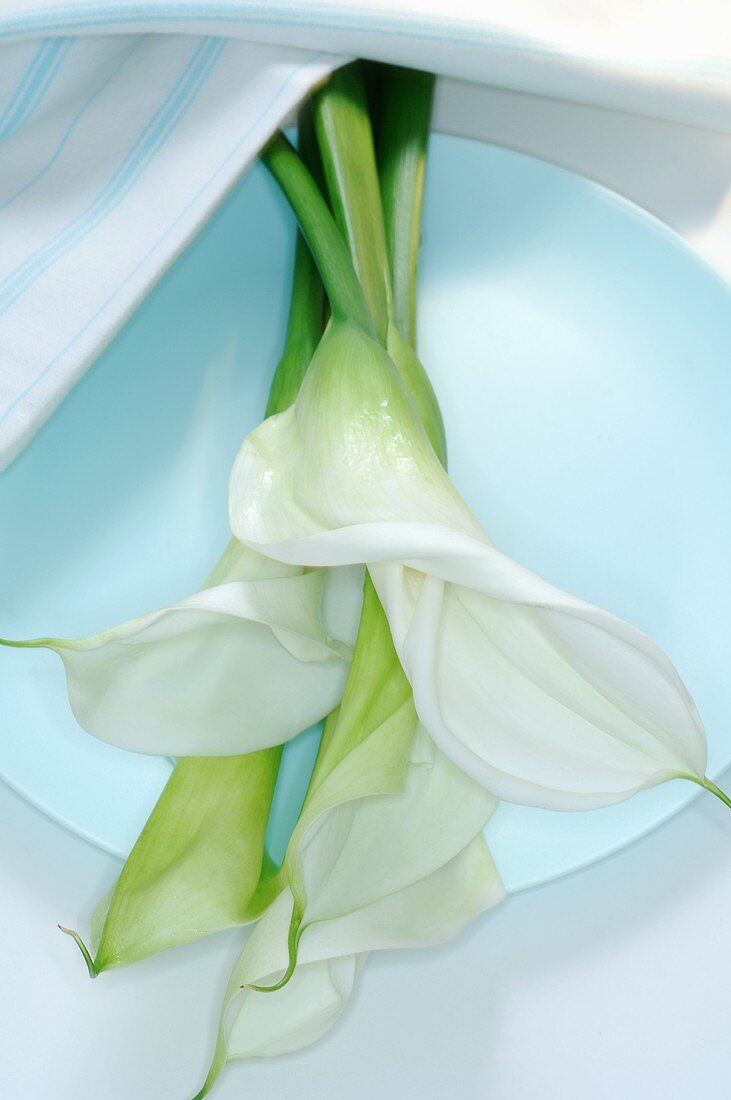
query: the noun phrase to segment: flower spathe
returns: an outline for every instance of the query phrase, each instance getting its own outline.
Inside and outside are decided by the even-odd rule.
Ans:
[[[280,750],[274,749],[232,757],[223,756],[184,758],[177,762],[111,893],[100,903],[91,921],[91,944],[93,959],[80,943],[93,976],[114,967],[123,966],[223,929],[255,921],[277,891],[276,873],[265,853],[265,833],[279,766]]]
[[[290,1053],[319,1039],[344,1010],[369,951],[430,946],[455,937],[475,918],[504,899],[504,889],[481,831],[496,807],[496,800],[443,756],[416,721],[408,694],[363,737],[363,714],[356,700],[354,717],[346,690],[342,709],[350,712],[343,727],[325,729],[329,748],[321,759],[325,777],[316,769],[303,812],[291,838],[282,872],[288,883],[258,923],[234,969],[225,997],[215,1057],[201,1096],[208,1092],[226,1060]],[[328,772],[327,756],[337,761]]]
[[[78,640],[47,638],[4,644],[51,648],[60,656],[65,667],[70,705],[79,724],[94,736],[122,748],[152,754],[179,756],[244,754],[283,743],[323,717],[339,702],[349,661],[349,645],[332,637],[322,619],[330,605],[329,623],[334,633],[352,641],[358,602],[358,572],[311,570],[282,565],[233,543],[202,590],[177,604],[132,620],[94,636]],[[331,591],[348,589],[345,598],[331,598]]]
[[[235,536],[244,544],[276,560],[307,566],[337,566],[366,562],[386,612],[398,654],[412,686],[418,716],[442,751],[476,780],[502,799],[561,810],[577,810],[610,804],[679,774],[702,780],[706,764],[706,740],[699,714],[672,663],[650,639],[626,622],[543,581],[495,549],[457,493],[437,459],[389,357],[379,345],[351,323],[333,323],[321,344],[294,406],[263,424],[247,438],[236,460],[230,484],[230,519]]]
[[[302,938],[297,969],[289,982],[275,993],[257,992],[256,985],[274,980],[287,968],[287,939],[293,904],[291,892],[286,888],[259,921],[235,967],[226,991],[216,1054],[207,1085],[198,1096],[205,1096],[225,1061],[274,1056],[293,1052],[316,1042],[337,1020],[348,1004],[357,978],[371,950],[427,947],[450,940],[460,934],[471,921],[502,900],[505,895],[484,839],[480,835],[445,865],[421,880],[354,912],[310,925]]]

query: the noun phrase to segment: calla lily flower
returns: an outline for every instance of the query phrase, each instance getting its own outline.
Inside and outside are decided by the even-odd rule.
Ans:
[[[371,602],[361,625],[371,647],[362,672],[353,667],[339,715],[329,719],[308,796],[290,841],[282,871],[286,887],[260,920],[236,965],[226,993],[215,1058],[200,1097],[206,1095],[226,1060],[290,1052],[317,1040],[344,1010],[367,954],[374,949],[429,946],[456,936],[472,919],[502,899],[505,893],[481,832],[498,802],[447,759],[417,722],[408,688],[387,638],[379,635],[381,609]],[[371,689],[380,683],[381,698]]]
[[[680,775],[704,783],[706,739],[696,707],[669,659],[648,637],[626,622],[552,586],[500,553],[481,529],[442,468],[387,352],[352,322],[333,322],[319,347],[294,406],[260,425],[246,440],[236,460],[230,483],[230,518],[234,535],[245,545],[279,561],[310,567],[366,563],[388,618],[395,647],[413,689],[417,715],[442,752],[479,783],[502,799],[560,810],[581,810],[621,801],[639,790]]]
[[[358,976],[371,950],[428,947],[456,937],[477,916],[503,899],[504,894],[484,839],[479,836],[451,861],[426,878],[349,915],[311,925],[302,938],[297,968],[289,983],[272,994],[257,992],[257,984],[274,982],[287,966],[287,938],[294,901],[288,888],[273,903],[256,926],[232,974],[226,992],[215,1058],[207,1082],[196,1100],[206,1095],[226,1061],[291,1053],[317,1041],[329,1030],[346,1008]]]
[[[354,746],[308,798],[290,842],[284,866],[294,901],[291,931],[297,945],[309,926],[365,910],[386,896],[395,896],[449,864],[482,832],[498,801],[461,771],[439,751],[422,727],[416,723],[409,699],[361,743]]]
[[[90,733],[118,747],[146,753],[179,756],[243,754],[285,742],[329,713],[341,698],[358,610],[359,571],[307,570],[274,562],[233,543],[202,590],[181,602],[82,640],[42,638],[24,642],[0,641],[4,645],[50,648],[59,654],[65,667],[70,705],[79,724]],[[347,588],[347,598],[335,596]]]
[[[280,750],[274,749],[237,757],[185,758],[177,762],[112,891],[98,906],[91,923],[91,952],[77,933],[62,927],[78,943],[92,978],[108,969],[126,965],[225,928],[242,925],[258,918],[279,891],[276,871],[264,849],[265,833],[279,766]]]

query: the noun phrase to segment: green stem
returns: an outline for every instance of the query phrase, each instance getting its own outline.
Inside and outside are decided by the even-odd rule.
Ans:
[[[716,796],[718,799],[728,807],[731,808],[731,798],[713,782],[706,777],[705,777],[701,785],[705,789]]]
[[[323,329],[324,303],[323,285],[309,247],[301,232],[297,235],[290,307],[284,350],[274,375],[264,416],[270,416],[289,407],[294,401],[321,337]],[[319,170],[319,156],[315,139],[311,109],[308,104],[300,113],[298,122],[299,150],[304,162],[315,178]]]
[[[334,315],[341,320],[352,320],[370,335],[375,336],[373,323],[346,244],[328,207],[312,175],[289,141],[280,132],[261,154],[262,159],[279,185],[298,219],[302,233],[306,239],[322,279]]]
[[[371,69],[371,99],[376,104],[379,120],[377,128],[378,163],[391,274],[393,323],[390,328],[387,348],[412,399],[437,455],[445,468],[447,461],[446,435],[439,405],[430,381],[415,351],[415,304],[426,155],[428,146],[434,79],[429,74],[379,64]]]
[[[322,322],[324,303],[322,284],[308,246],[302,235],[298,233],[295,248],[295,257],[291,300],[292,304],[289,316],[285,348],[274,375],[265,412],[265,418],[287,408],[294,402],[322,332]]]
[[[378,162],[387,247],[392,281],[393,319],[405,339],[415,348],[416,278],[420,240],[426,157],[429,137],[435,78],[432,74],[391,66],[381,66],[378,92],[380,112],[377,134]]]
[[[709,792],[719,799],[723,804],[731,808],[731,797],[728,795],[707,777],[700,778],[694,775],[687,773],[677,773],[677,778],[688,780],[694,783],[703,789]]]
[[[313,100],[315,127],[331,205],[342,234],[347,239],[355,269],[363,289],[379,340],[385,344],[390,312],[391,293],[384,221],[371,122],[361,64],[357,62],[336,71],[325,86],[317,92]]]

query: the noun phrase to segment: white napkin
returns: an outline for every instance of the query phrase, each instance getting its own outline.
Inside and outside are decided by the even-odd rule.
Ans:
[[[366,5],[347,0],[267,0],[266,4],[245,0],[83,0],[73,3],[0,0],[0,468],[7,464],[36,431],[219,202],[278,125],[330,70],[353,55],[409,65],[494,86],[642,114],[731,133],[731,6],[724,0],[696,0],[691,12],[684,0],[518,0],[509,3],[461,0],[372,0]]]

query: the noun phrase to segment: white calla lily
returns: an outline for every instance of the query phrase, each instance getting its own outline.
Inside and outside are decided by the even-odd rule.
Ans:
[[[434,946],[457,936],[475,918],[501,900],[505,895],[484,839],[480,836],[442,867],[430,875],[351,914],[310,925],[301,939],[297,968],[287,985],[273,993],[258,993],[256,985],[274,983],[287,967],[287,938],[293,907],[292,893],[287,888],[260,919],[234,969],[226,991],[216,1054],[208,1082],[198,1097],[204,1097],[226,1061],[291,1053],[317,1041],[337,1020],[346,1007],[363,964],[371,950]]]
[[[561,810],[585,809],[612,803],[677,775],[703,782],[707,746],[699,714],[672,663],[650,639],[626,622],[543,581],[496,550],[460,498],[437,459],[389,357],[381,347],[351,323],[334,323],[322,341],[294,406],[263,424],[247,438],[236,460],[230,484],[230,519],[235,536],[244,544],[278,560],[312,567],[366,563],[388,617],[396,649],[412,686],[417,714],[439,747],[468,774],[502,799]]]
[[[355,745],[309,797],[289,843],[285,867],[294,897],[298,937],[311,925],[361,911],[388,895],[395,895],[445,866],[481,834],[498,801],[455,766],[438,748],[418,723],[415,734],[412,704],[409,699],[361,743]]]
[[[345,694],[341,722],[331,718],[306,803],[289,844],[282,872],[288,884],[258,923],[234,969],[224,1001],[216,1053],[201,1098],[208,1091],[226,1060],[287,1053],[316,1041],[332,1025],[348,1003],[357,976],[370,950],[427,946],[454,938],[476,917],[503,899],[504,890],[481,831],[497,805],[495,798],[449,762],[415,720],[407,685],[402,699],[392,697],[377,718],[375,728],[363,736],[363,720],[370,712],[370,701]]]
[[[2,644],[52,648],[64,662],[71,707],[79,724],[90,733],[118,747],[146,753],[180,756],[244,754],[285,742],[327,714],[340,701],[350,653],[347,642],[333,639],[322,619],[325,614],[334,633],[344,631],[351,642],[357,618],[359,571],[308,570],[280,564],[235,544],[229,548],[205,587],[186,600],[82,640],[47,638]],[[347,591],[346,597],[334,599],[328,588]]]

